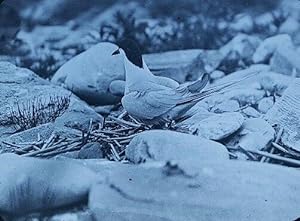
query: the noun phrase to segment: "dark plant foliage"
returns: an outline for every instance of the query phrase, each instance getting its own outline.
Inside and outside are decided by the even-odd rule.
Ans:
[[[116,25],[110,24],[105,24],[100,27],[100,34],[101,40],[106,41],[111,41],[118,44],[124,40],[125,39],[130,39],[136,42],[140,48],[142,52],[148,52],[150,47],[151,47],[151,36],[148,35],[146,31],[147,25],[147,23],[137,23],[134,15],[134,11],[131,11],[127,13],[123,13],[119,11],[115,14],[114,18]]]
[[[55,119],[62,115],[68,108],[70,103],[70,96],[59,96],[50,96],[48,100],[43,100],[39,98],[36,98],[25,103],[17,103],[15,107],[10,109],[9,113],[5,117],[0,120],[0,125],[5,126],[11,126],[9,125],[15,126],[18,131],[22,131],[47,123],[55,121]]]
[[[170,33],[164,33],[162,36],[159,32],[155,33],[149,34],[148,30],[154,30],[165,23],[162,19],[157,25],[157,27],[150,27],[147,22],[138,22],[134,16],[134,12],[124,13],[118,12],[115,16],[114,24],[106,24],[100,27],[100,31],[101,41],[111,41],[118,44],[120,42],[125,38],[127,39],[131,39],[139,45],[143,53],[160,52],[162,51],[197,48],[208,49],[217,48],[223,44],[231,38],[232,34],[218,26],[219,21],[224,21],[224,18],[218,19],[207,18],[202,15],[194,16],[192,20],[189,16],[182,16],[172,17],[170,21],[172,22],[171,31]],[[228,15],[228,20],[231,19]]]
[[[251,12],[255,11],[259,13],[272,10],[276,8],[280,1],[278,0],[264,0],[263,2],[259,0],[248,0],[244,1],[238,0],[218,0],[214,1],[208,0],[177,0],[175,5],[173,0],[155,1],[147,1],[145,0],[145,4],[150,11],[153,16],[158,17],[165,16],[165,17],[182,15],[201,14],[205,16],[205,17],[216,18],[231,16],[233,14],[244,12]]]
[[[51,77],[59,67],[58,68],[57,63],[58,61],[52,55],[48,55],[43,58],[39,58],[38,60],[34,60],[30,58],[22,59],[21,62],[20,66],[29,67],[32,71],[36,73],[41,77],[46,79]]]
[[[118,12],[115,16],[115,20],[108,24],[103,25],[100,29],[100,34],[103,41],[110,41],[117,43],[124,38],[130,38],[139,44],[143,53],[159,52],[169,50],[188,49],[192,48],[215,49],[229,41],[235,35],[226,25],[222,27],[222,23],[227,24],[233,21],[235,15],[239,13],[246,12],[252,14],[252,12],[261,13],[275,9],[278,4],[279,0],[266,0],[263,5],[257,0],[240,1],[236,0],[213,1],[205,0],[196,1],[194,0],[179,0],[175,3],[171,0],[163,1],[144,1],[144,5],[149,11],[152,17],[163,23],[168,20],[174,25],[171,27],[172,31],[161,35],[152,31],[149,35],[149,29],[155,29],[156,27],[150,27],[147,22],[141,22],[136,19],[133,12],[127,13]],[[279,25],[282,19],[278,18]],[[160,24],[157,24],[157,28],[159,28]]]

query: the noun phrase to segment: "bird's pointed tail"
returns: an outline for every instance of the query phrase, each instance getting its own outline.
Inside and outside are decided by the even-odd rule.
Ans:
[[[192,95],[185,98],[177,104],[182,104],[190,102],[197,102],[213,95],[224,93],[229,91],[240,84],[242,82],[258,75],[261,71],[254,71],[242,78],[234,81],[228,82],[214,86],[211,87],[206,90]]]

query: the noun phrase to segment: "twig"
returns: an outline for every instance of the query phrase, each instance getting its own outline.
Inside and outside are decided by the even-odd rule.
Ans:
[[[76,151],[81,149],[83,145],[81,144],[83,143],[74,143],[74,144],[65,149],[58,149],[54,151],[47,153],[41,155],[44,157],[49,157],[57,155],[63,153]]]
[[[23,148],[15,144],[4,141],[2,141],[3,144],[16,148],[21,149]]]
[[[142,127],[141,126],[140,124],[136,124],[131,122],[116,118],[117,117],[109,116],[109,118],[117,122],[118,123],[128,126],[138,128]]]
[[[239,146],[235,149],[239,149],[251,159],[251,160],[256,161],[258,160],[257,157],[252,154],[251,153],[240,146],[238,145]]]
[[[282,152],[288,154],[290,154],[289,151],[288,151],[278,144],[274,142],[272,142],[272,146]]]
[[[277,144],[280,140],[284,131],[283,127],[282,129],[281,127],[280,129],[276,136],[274,143],[275,143]],[[272,155],[275,151],[275,148],[273,146],[275,145],[271,146],[270,154],[271,153]],[[269,159],[265,158],[267,159],[261,159],[261,162],[268,162],[270,161],[270,157]]]
[[[67,146],[68,148],[68,145],[78,142],[79,143],[81,143],[81,137],[80,139],[78,138],[73,141],[69,143],[65,144],[63,144],[55,145],[49,148],[33,152],[28,152],[30,153],[23,154],[23,156],[34,156],[36,155],[45,153],[54,151],[60,148],[66,147]]]
[[[130,119],[133,121],[134,121],[135,124],[140,125],[140,124],[136,119],[129,115]]]
[[[249,150],[249,152],[253,152],[251,153],[267,157],[271,159],[273,159],[287,163],[294,164],[292,165],[299,166],[300,168],[300,161],[293,159],[284,157],[269,153],[262,151],[257,151],[259,150],[253,151],[255,150]]]
[[[118,117],[118,119],[122,119],[127,115],[127,111],[123,111]]]
[[[48,140],[47,140],[41,148],[41,149],[45,149],[55,140],[56,136],[54,133],[52,133]]]
[[[117,161],[120,161],[121,159],[113,144],[109,143],[109,145],[111,148],[113,155],[116,157]]]

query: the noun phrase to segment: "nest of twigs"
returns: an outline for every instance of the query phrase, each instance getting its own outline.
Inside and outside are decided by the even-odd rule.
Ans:
[[[75,137],[69,138],[60,136],[54,133],[46,140],[41,140],[39,134],[36,142],[32,142],[20,143],[16,144],[3,141],[4,144],[8,146],[16,153],[20,155],[25,156],[44,158],[50,158],[60,154],[79,150],[89,143],[96,142],[100,143],[104,151],[106,156],[109,160],[120,161],[125,160],[125,150],[126,146],[131,140],[135,136],[140,132],[141,132],[150,128],[141,124],[124,112],[116,117],[112,116],[108,116],[103,125],[98,124],[94,124],[92,120],[90,120],[90,124],[87,131],[79,130]]]
[[[91,121],[87,131],[78,130],[78,133],[75,138],[68,138],[53,134],[46,140],[42,140],[38,138],[36,142],[15,144],[6,142],[3,143],[13,149],[14,152],[20,155],[43,158],[50,158],[60,154],[79,150],[83,148],[86,144],[94,142],[99,142],[105,153],[106,158],[113,161],[126,161],[125,151],[126,147],[135,136],[139,133],[146,130],[151,129],[151,126],[143,125],[130,116],[125,111],[118,116],[109,115],[105,120],[103,125],[95,124]],[[263,150],[246,150],[239,146],[233,147],[226,147],[228,148],[231,159],[237,159],[236,153],[240,152],[246,155],[250,161],[256,161],[264,163],[270,163],[288,166],[300,167],[300,153],[297,152],[281,144],[281,138],[284,130],[282,128],[277,130],[277,135],[273,142]]]

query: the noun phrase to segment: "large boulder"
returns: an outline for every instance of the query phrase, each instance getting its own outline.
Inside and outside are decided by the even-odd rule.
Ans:
[[[12,154],[2,154],[0,157],[1,164],[0,169],[1,176],[0,189],[1,196],[0,201],[0,215],[5,215],[10,217],[23,215],[35,212],[43,212],[85,201],[87,198],[89,190],[92,185],[98,179],[95,173],[89,169],[81,165],[71,162],[51,160],[43,160],[32,158],[22,157]],[[80,174],[80,179],[78,179],[78,174]]]
[[[229,159],[229,156],[226,148],[222,144],[195,136],[187,134],[177,132],[160,130],[152,130],[143,132],[134,137],[126,149],[126,155],[129,160],[135,163],[150,161],[169,161],[173,160],[177,161],[198,162],[204,160],[221,161]]]
[[[261,40],[257,37],[244,34],[239,34],[236,36],[230,41],[225,45],[219,49],[219,50],[224,57],[224,59],[221,64],[221,66],[226,72],[230,72],[236,70],[237,67],[242,67],[250,63],[251,63],[251,58],[259,44],[261,43]]]
[[[110,166],[110,174],[105,182],[94,185],[89,193],[89,207],[97,220],[106,221],[138,221],[142,220],[149,221],[181,221],[232,220],[272,220],[276,221],[287,220],[296,220],[299,216],[300,191],[299,186],[300,173],[296,169],[286,167],[249,162],[225,161],[199,161],[194,164],[177,164],[153,165],[133,166],[127,165],[117,166]]]
[[[292,38],[295,45],[300,45],[300,24],[299,20],[295,19],[295,18],[291,16],[287,18],[284,23],[282,23],[280,27],[279,32],[283,34],[289,34]]]
[[[62,83],[69,89],[81,98],[89,103],[99,105],[112,104],[117,102],[121,99],[113,95],[109,90],[111,83],[116,80],[124,80],[124,69],[122,57],[118,56],[112,57],[113,52],[118,49],[118,45],[106,42],[104,43],[100,43],[73,58],[63,65],[55,74],[52,79],[52,82],[58,83]]]
[[[143,57],[150,70],[156,75],[172,78],[173,79],[180,83],[184,83],[187,79],[192,80],[196,80],[201,77],[204,72],[211,72],[217,68],[224,56],[219,52],[215,50],[210,50],[192,49],[190,50],[186,50],[170,51],[162,53],[146,54]]]
[[[289,35],[285,34],[280,34],[268,38],[263,41],[258,47],[253,55],[252,59],[254,63],[266,63],[272,56],[278,47],[282,45],[286,48],[291,48],[293,47],[293,43],[291,38]]]
[[[40,78],[28,69],[20,68],[6,62],[0,62],[0,122],[0,130],[1,140],[14,134],[34,128],[39,127],[39,129],[32,132],[33,136],[28,136],[26,142],[31,142],[36,141],[38,134],[45,134],[44,139],[48,139],[53,131],[58,131],[63,132],[66,137],[68,133],[73,134],[72,129],[79,129],[85,131],[88,129],[90,120],[99,123],[103,123],[103,117],[95,112],[94,110],[67,90],[52,84],[47,81]],[[53,125],[51,126],[43,126],[44,125]]]

